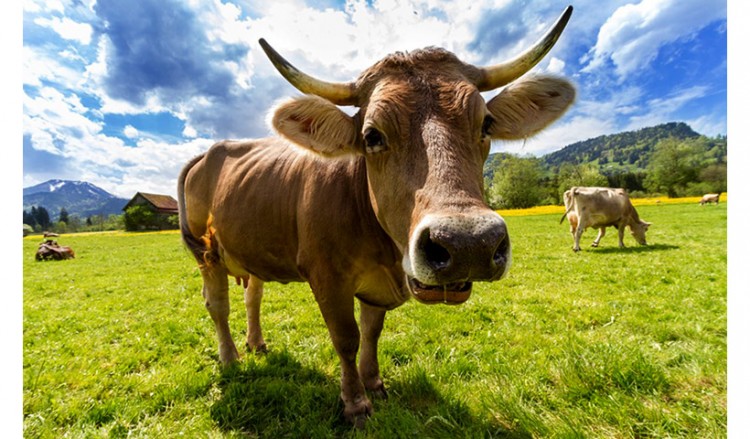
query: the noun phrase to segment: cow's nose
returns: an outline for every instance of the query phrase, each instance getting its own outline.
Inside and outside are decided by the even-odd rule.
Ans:
[[[412,249],[412,264],[416,277],[423,282],[437,285],[458,282],[469,281],[494,280],[500,278],[507,270],[510,259],[510,243],[505,223],[500,216],[494,213],[475,216],[464,215],[454,216],[429,216],[423,220],[415,231],[416,240]]]

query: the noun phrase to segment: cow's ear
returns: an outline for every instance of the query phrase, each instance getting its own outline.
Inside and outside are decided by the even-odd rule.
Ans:
[[[310,95],[305,95],[282,103],[274,111],[270,123],[279,134],[296,144],[325,156],[337,156],[354,153],[357,133],[353,119],[341,110],[337,106],[322,98]]]
[[[488,132],[493,139],[517,140],[529,137],[537,133],[560,117],[574,101],[576,92],[572,84],[561,78],[539,75],[520,80],[510,85],[487,103],[487,107],[493,118],[493,122],[488,128]]]

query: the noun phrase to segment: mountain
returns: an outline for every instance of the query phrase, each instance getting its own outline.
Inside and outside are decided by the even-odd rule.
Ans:
[[[575,165],[595,162],[599,166],[601,172],[606,175],[628,172],[644,171],[647,167],[652,153],[656,144],[663,139],[671,137],[682,140],[702,137],[688,125],[682,122],[673,122],[650,127],[609,135],[605,135],[568,145],[561,149],[543,156],[542,160],[548,169],[555,170],[566,163]]]
[[[123,214],[122,209],[130,199],[119,198],[96,186],[86,182],[55,179],[23,189],[23,209],[29,211],[32,206],[42,206],[48,211],[52,220],[56,221],[59,217],[60,209],[64,207],[70,216],[76,215],[83,219],[93,215]]]

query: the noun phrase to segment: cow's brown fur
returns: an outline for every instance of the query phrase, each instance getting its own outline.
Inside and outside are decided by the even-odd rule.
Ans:
[[[626,191],[618,188],[582,187],[574,187],[564,193],[564,201],[566,210],[561,219],[561,224],[567,215],[574,241],[573,250],[580,251],[580,239],[584,231],[590,227],[598,229],[598,234],[591,247],[598,247],[600,240],[605,236],[606,228],[611,226],[618,229],[619,246],[624,247],[623,239],[625,226],[629,228],[634,237],[639,244],[646,245],[646,232],[651,224],[640,219],[636,210],[633,206]]]
[[[510,263],[510,246],[503,220],[483,202],[482,166],[489,152],[490,138],[517,139],[532,135],[561,115],[574,99],[575,91],[567,81],[550,77],[534,77],[507,88],[487,104],[474,85],[478,72],[441,48],[391,55],[363,73],[356,82],[360,110],[351,117],[326,100],[313,96],[297,97],[278,106],[271,121],[281,136],[244,142],[222,141],[186,165],[178,180],[181,236],[200,264],[205,304],[216,326],[221,361],[227,364],[240,356],[229,332],[228,275],[243,282],[248,318],[247,346],[257,350],[266,350],[259,323],[263,281],[309,281],[341,362],[341,394],[346,418],[358,424],[373,411],[364,389],[384,396],[385,392],[377,361],[377,344],[386,311],[399,306],[413,294],[420,300],[459,303],[469,297],[472,280],[495,280],[504,274]],[[367,130],[377,130],[384,140],[382,147],[368,149],[364,141]],[[361,302],[360,331],[354,316],[354,297]],[[486,117],[492,118],[488,134],[481,131]],[[358,366],[355,361],[362,340]]]

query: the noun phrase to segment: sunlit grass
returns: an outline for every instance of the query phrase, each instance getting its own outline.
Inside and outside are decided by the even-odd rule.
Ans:
[[[427,306],[411,301],[388,314],[380,348],[381,371],[389,391],[389,400],[374,400],[376,412],[362,432],[355,432],[341,420],[338,360],[307,284],[269,284],[263,303],[264,335],[271,351],[267,356],[244,355],[239,365],[223,371],[219,365],[213,325],[202,303],[200,275],[176,232],[63,235],[58,240],[76,250],[76,260],[36,262],[33,256],[40,237],[24,238],[23,388],[24,436],[37,438],[130,437],[462,437],[720,438],[726,436],[726,203],[717,206],[663,203],[638,207],[642,218],[652,222],[648,247],[639,247],[628,235],[625,249],[618,249],[614,236],[605,237],[600,248],[572,252],[568,226],[558,224],[558,214],[506,217],[513,242],[514,262],[508,278],[493,284],[478,283],[469,301],[459,307]],[[230,282],[232,305],[230,324],[236,341],[241,344],[245,328],[242,291]]]

